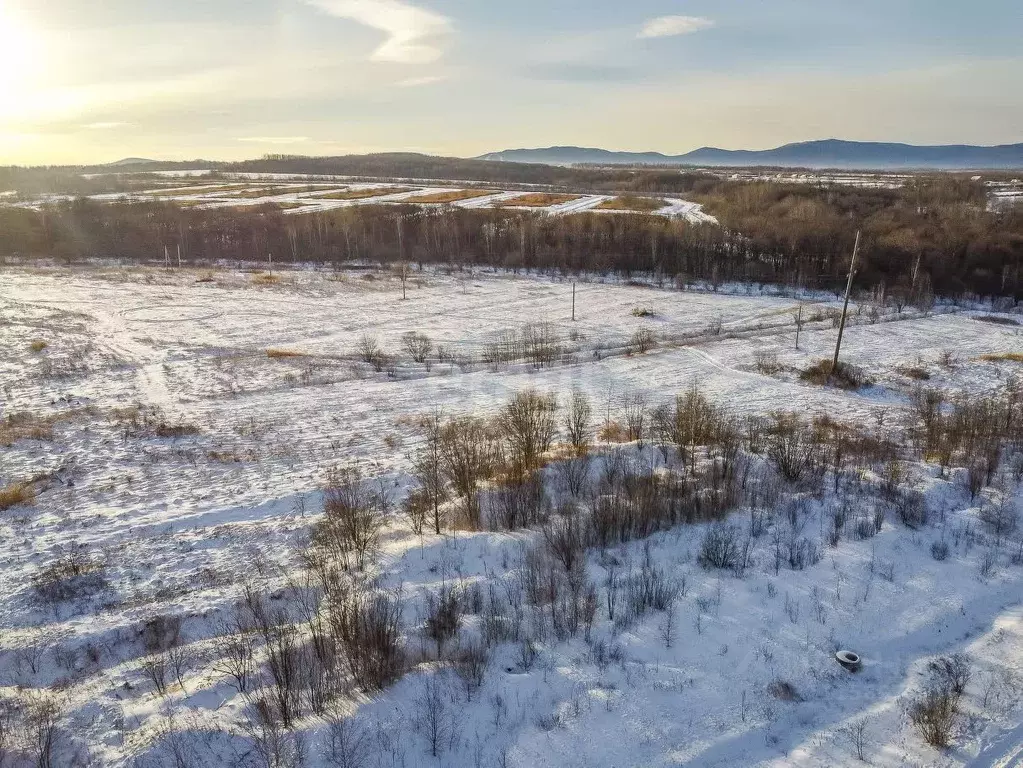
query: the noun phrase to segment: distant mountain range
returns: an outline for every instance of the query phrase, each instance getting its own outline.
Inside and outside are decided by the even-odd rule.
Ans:
[[[533,149],[513,149],[482,155],[480,160],[557,165],[690,165],[694,166],[824,168],[870,170],[915,169],[1023,169],[1023,143],[988,147],[968,145],[922,146],[894,143],[859,142],[832,139],[788,144],[770,150],[729,150],[706,147],[681,155],[667,155],[656,152],[622,152],[567,146]]]

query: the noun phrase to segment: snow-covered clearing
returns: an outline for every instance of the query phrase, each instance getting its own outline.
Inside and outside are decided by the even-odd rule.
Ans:
[[[402,588],[406,646],[425,659],[384,692],[346,698],[351,763],[329,755],[330,719],[304,712],[294,731],[305,736],[310,766],[607,766],[857,765],[856,725],[866,721],[863,749],[870,765],[1018,765],[1023,735],[1023,566],[1012,562],[1019,532],[996,544],[977,516],[985,497],[1019,506],[1018,484],[972,500],[960,470],[941,478],[936,466],[912,463],[908,482],[924,493],[932,520],[912,531],[890,514],[875,537],[824,541],[835,500],[830,489],[797,502],[823,557],[803,570],[777,566],[769,533],[758,539],[743,577],[696,564],[706,525],[683,525],[586,557],[585,574],[603,586],[612,559],[623,574],[650,566],[685,586],[672,613],[654,610],[616,629],[601,596],[589,640],[544,635],[498,645],[478,690],[433,658],[421,633],[427,595],[451,585],[503,593],[517,582],[525,547],[543,538],[535,531],[414,535],[397,510],[410,485],[411,455],[422,442],[416,420],[429,413],[490,415],[523,389],[589,396],[598,424],[640,402],[652,408],[697,384],[711,401],[740,416],[784,411],[828,416],[884,434],[905,424],[920,369],[931,386],[978,396],[997,392],[1022,369],[1018,362],[980,358],[1023,351],[1021,326],[984,322],[968,311],[877,313],[855,306],[842,353],[875,381],[856,393],[811,386],[792,374],[833,349],[835,300],[805,298],[799,351],[794,348],[796,299],[784,296],[686,291],[584,279],[576,285],[574,322],[570,280],[450,270],[412,274],[405,298],[394,274],[372,270],[283,272],[275,277],[233,271],[8,269],[0,273],[0,424],[15,415],[51,426],[53,435],[0,446],[0,487],[35,478],[36,500],[0,512],[0,697],[47,688],[60,707],[61,755],[90,753],[94,766],[277,765],[260,757],[270,737],[250,729],[251,709],[216,659],[218,635],[247,584],[284,602],[322,508],[321,485],[330,466],[356,464],[392,505],[376,567],[383,586]],[[926,745],[908,721],[906,703],[923,689],[932,656],[968,653],[974,665],[952,747],[942,753]],[[33,580],[74,548],[103,564],[103,582],[84,599],[42,603]],[[153,686],[146,621],[180,615],[186,655],[161,696]],[[544,366],[492,358],[525,325],[552,335],[560,349]],[[424,333],[445,351],[428,364],[412,362],[402,345],[407,332]],[[875,509],[873,472],[857,479],[854,515]],[[637,467],[661,467],[664,455],[633,443],[622,454]],[[850,675],[833,660],[839,646],[862,654],[865,669]],[[371,340],[391,359],[360,360]],[[931,557],[935,541],[949,544],[947,560]],[[748,509],[731,517],[737,527],[751,524]],[[643,353],[637,345],[648,331],[656,345]],[[467,632],[481,631],[476,614],[464,619]]]

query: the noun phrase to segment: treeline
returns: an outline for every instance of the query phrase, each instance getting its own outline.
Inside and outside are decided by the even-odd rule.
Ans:
[[[955,297],[971,296],[1023,298],[1023,210],[1019,206],[990,211],[982,204],[983,189],[955,177],[923,178],[900,190],[801,187],[771,183],[714,182],[674,175],[692,187],[687,196],[704,201],[721,226],[691,224],[683,220],[633,215],[583,214],[559,217],[504,210],[425,209],[412,206],[360,206],[290,217],[274,207],[199,210],[158,202],[110,204],[81,199],[33,210],[0,206],[0,255],[45,256],[70,261],[97,257],[161,263],[167,248],[176,262],[179,245],[184,263],[264,261],[271,252],[276,263],[310,261],[338,265],[348,262],[478,265],[572,273],[584,270],[626,276],[650,274],[667,284],[740,282],[773,284],[840,291],[844,286],[856,230],[864,230],[857,285],[903,301],[928,302],[934,294]],[[656,184],[657,174],[647,174],[643,184]]]

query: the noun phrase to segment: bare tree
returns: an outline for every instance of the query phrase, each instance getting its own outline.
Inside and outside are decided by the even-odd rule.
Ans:
[[[429,337],[424,334],[413,332],[409,332],[402,335],[402,340],[405,347],[414,362],[422,364],[428,363],[429,357],[433,347],[432,342]]]
[[[592,418],[592,408],[588,399],[584,393],[576,389],[572,393],[564,419],[564,427],[569,439],[570,444],[577,455],[581,456],[588,452],[591,444]]]
[[[479,529],[481,522],[481,513],[479,499],[479,484],[493,472],[496,456],[494,446],[485,423],[479,418],[468,416],[451,420],[443,428],[440,434],[440,453],[445,476],[462,499],[464,520],[471,528]]]
[[[503,439],[508,447],[514,472],[523,474],[536,469],[540,464],[541,457],[550,450],[557,432],[557,400],[553,394],[545,395],[529,388],[516,394],[502,410],[497,419],[497,424]]]
[[[325,755],[330,765],[336,768],[364,768],[368,765],[372,750],[370,736],[351,719],[339,714],[331,717]]]
[[[429,744],[431,756],[438,757],[449,734],[452,726],[451,717],[445,697],[444,685],[435,676],[431,675],[424,679],[421,692],[415,701],[417,708],[417,726]]]
[[[445,433],[439,413],[435,413],[423,420],[421,425],[424,442],[413,460],[413,474],[419,486],[422,503],[432,511],[434,533],[440,535],[442,527],[440,507],[447,499],[447,492],[444,473],[445,467]]]
[[[253,648],[251,636],[243,632],[222,635],[214,643],[216,657],[210,665],[213,670],[230,678],[234,687],[241,693],[247,693],[253,669]]]
[[[867,731],[869,723],[868,718],[862,718],[846,727],[842,731],[849,740],[856,751],[857,759],[861,761],[865,761],[865,752],[867,744]]]
[[[326,550],[346,569],[363,570],[378,546],[380,529],[383,523],[378,499],[368,491],[357,468],[350,467],[342,468],[335,467],[328,470],[324,491],[324,518],[314,527],[313,541]]]

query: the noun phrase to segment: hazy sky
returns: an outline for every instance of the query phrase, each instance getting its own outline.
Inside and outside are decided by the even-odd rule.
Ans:
[[[509,147],[569,144],[676,153],[707,145],[761,149],[790,141],[833,137],[925,143],[1007,143],[1023,141],[1023,11],[1020,0],[814,0],[373,0],[0,0],[0,163],[106,162],[127,156],[237,159],[270,153],[315,154],[407,150],[467,156]]]

